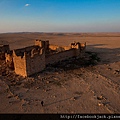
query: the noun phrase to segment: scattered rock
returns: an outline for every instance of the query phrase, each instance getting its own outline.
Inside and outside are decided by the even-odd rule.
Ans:
[[[42,77],[39,75],[38,78],[39,79]]]
[[[19,97],[17,95],[13,96],[17,99],[19,99]]]
[[[114,74],[119,74],[120,72],[120,70],[116,70],[115,69]]]
[[[39,89],[41,87],[37,87],[34,89]]]
[[[113,69],[109,67],[108,70],[112,70]]]
[[[54,80],[57,80],[57,78],[54,78]]]
[[[12,98],[13,96],[12,95],[8,95],[7,98]]]
[[[53,97],[54,98],[56,98],[55,94]]]
[[[73,97],[70,99],[75,101],[77,98],[78,97]]]
[[[103,100],[105,98],[102,96],[98,96],[97,99],[99,100]]]
[[[98,103],[98,106],[103,106],[103,103]]]
[[[48,84],[51,82],[47,81],[45,82]]]
[[[120,70],[115,70],[116,72],[120,72]]]
[[[45,80],[47,80],[46,76],[44,79]]]

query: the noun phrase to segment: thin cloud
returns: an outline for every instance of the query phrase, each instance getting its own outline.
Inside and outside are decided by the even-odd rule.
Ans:
[[[30,4],[25,4],[25,8],[26,7],[30,6]]]

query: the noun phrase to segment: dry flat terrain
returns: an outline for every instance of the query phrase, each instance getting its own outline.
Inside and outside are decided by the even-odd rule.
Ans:
[[[84,57],[80,59],[73,58],[54,65],[48,66],[46,68],[43,72],[38,73],[30,77],[26,78],[20,77],[22,76],[15,75],[14,71],[9,70],[6,66],[4,61],[0,61],[0,113],[119,113],[120,115],[120,33],[13,33],[9,33],[5,34],[0,34],[0,41],[3,42],[7,41],[10,45],[11,49],[21,48],[26,46],[33,45],[36,38],[45,40],[49,40],[51,44],[64,45],[68,45],[74,41],[82,42],[80,43],[86,42],[87,44],[86,52]],[[41,101],[43,101],[45,105],[41,106]]]

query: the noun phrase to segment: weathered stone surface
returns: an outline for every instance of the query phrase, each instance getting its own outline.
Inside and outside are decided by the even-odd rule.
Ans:
[[[85,51],[86,46],[86,42],[85,44],[82,44],[78,42],[71,43],[71,46],[65,47],[67,46],[63,46],[49,45],[49,41],[36,40],[34,46],[30,46],[25,48],[13,50],[13,55],[10,55],[12,56],[13,56],[13,60],[14,65],[13,66],[12,62],[9,63],[9,67],[13,68],[14,66],[15,68],[15,73],[23,76],[26,77],[30,76],[41,71],[45,69],[45,66],[49,64],[53,64],[59,62],[60,64],[62,63],[58,61],[62,61],[65,60],[69,62],[72,60],[66,60],[72,58],[72,57],[76,57],[76,58],[80,56],[81,52]],[[74,68],[78,66],[75,65],[69,64],[65,66],[66,69],[72,67]],[[10,61],[12,61],[12,59],[9,55],[6,56],[9,62]],[[55,69],[51,69],[54,71],[58,71],[58,70],[55,66]],[[11,60],[9,60],[10,58]],[[52,52],[53,51],[55,52]]]

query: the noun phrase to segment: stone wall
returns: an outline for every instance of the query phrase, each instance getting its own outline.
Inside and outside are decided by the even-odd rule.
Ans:
[[[35,54],[31,56],[26,56],[26,67],[27,75],[25,76],[29,76],[39,72],[45,69],[46,64],[45,63],[45,52],[42,48],[41,51],[37,54]]]
[[[30,76],[41,71],[45,69],[46,65],[56,63],[63,60],[68,59],[72,57],[79,57],[84,51],[85,53],[86,44],[82,44],[78,42],[74,42],[69,46],[65,46],[51,45],[50,46],[49,41],[35,40],[35,45],[27,47],[20,49],[13,50],[13,52],[10,52],[9,50],[9,46],[2,46],[1,49],[2,52],[8,52],[4,55],[6,55],[6,63],[9,63],[14,66],[15,72],[16,74],[21,75],[25,77]]]
[[[23,56],[21,55],[18,56],[16,53],[16,51],[13,51],[13,60],[15,68],[15,73],[22,76],[27,76],[26,65],[26,56],[24,52]]]
[[[53,45],[49,45],[49,48],[52,50],[56,51],[57,53],[46,55],[45,60],[46,60],[46,64],[52,64],[57,62],[60,61],[73,57],[82,57],[83,54],[81,53],[85,52],[86,44],[87,43],[83,44],[82,42],[82,44],[78,42],[74,42],[73,44],[72,42],[70,46],[63,46]]]
[[[9,68],[14,69],[13,56],[13,51],[8,52],[10,53],[5,53],[5,56],[6,60],[5,58],[6,64],[7,64]]]
[[[71,46],[63,46],[64,50],[70,50],[71,48]]]
[[[3,59],[4,61],[5,57],[5,53],[8,53],[10,50],[9,45],[0,45],[0,59]]]
[[[38,46],[29,46],[31,47],[27,47],[22,49],[18,49],[13,51],[13,60],[15,68],[15,73],[21,75],[25,77],[25,76],[29,76],[39,72],[43,70],[45,67],[45,51]]]
[[[65,50],[70,50],[71,48],[71,46],[62,46],[54,45],[50,44],[49,47],[49,49],[57,51],[56,50],[59,48],[63,48]]]
[[[80,49],[82,52],[85,51],[86,47],[86,42],[84,43],[80,43]]]
[[[40,47],[45,49],[45,53],[48,53],[49,49],[49,41],[48,40],[44,41],[37,39],[35,40],[35,44],[36,46],[40,46]]]
[[[76,54],[76,50],[75,49],[71,49],[69,50],[68,50],[61,52],[53,54],[48,55],[47,54],[45,58],[46,62],[46,66],[48,64],[52,64],[57,62],[60,61],[70,58],[76,56],[75,52]]]
[[[60,47],[58,45],[54,45],[50,44],[49,47],[50,50],[52,50],[56,51],[57,47],[58,48]]]
[[[6,63],[12,61],[13,57],[13,51],[8,52],[10,53],[5,53],[5,57],[6,59],[5,58]]]

